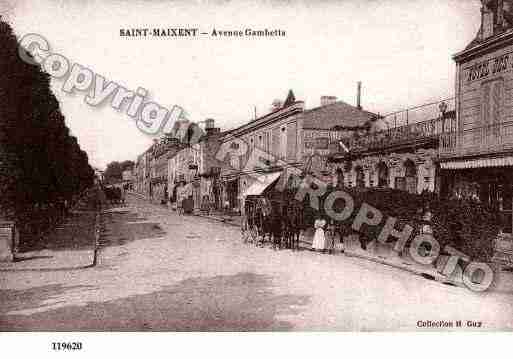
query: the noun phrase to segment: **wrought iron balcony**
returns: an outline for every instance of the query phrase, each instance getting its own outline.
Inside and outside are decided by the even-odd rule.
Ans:
[[[436,145],[440,134],[451,131],[454,126],[454,115],[451,113],[443,117],[433,119],[401,126],[377,132],[366,134],[358,138],[352,138],[349,140],[348,147],[352,153],[376,152],[391,149],[395,149],[406,146],[412,146],[432,143]]]
[[[492,154],[513,150],[513,121],[506,122],[463,130],[458,132],[454,130],[448,133],[442,134],[440,138],[439,153],[440,157],[457,157]]]

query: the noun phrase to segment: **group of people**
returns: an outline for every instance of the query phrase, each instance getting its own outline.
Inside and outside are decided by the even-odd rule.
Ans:
[[[121,204],[125,203],[126,189],[126,187],[120,188],[122,187],[114,186],[106,186],[102,188],[106,198],[107,202],[108,201],[112,204]]]
[[[290,249],[299,249],[300,239],[300,234],[308,230],[312,225],[311,220],[306,219],[301,203],[273,203],[267,199],[263,198],[256,198],[245,202],[245,206],[243,214],[242,233],[244,242],[252,242],[262,247],[267,241],[275,249],[287,248]],[[342,241],[339,229],[329,218],[319,213],[315,213],[313,242],[311,248],[312,250],[321,252],[334,253],[337,240]]]
[[[336,245],[336,238],[338,237],[340,243],[343,243],[343,237],[337,229],[337,228],[331,220],[325,216],[321,216],[321,217],[315,220],[314,225],[315,230],[311,249],[314,251],[327,252],[331,254],[334,252]],[[341,250],[343,253],[344,249],[342,245]]]

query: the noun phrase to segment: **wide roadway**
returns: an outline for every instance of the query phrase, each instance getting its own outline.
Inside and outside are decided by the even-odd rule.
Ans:
[[[463,321],[463,330],[511,330],[513,326],[513,296],[499,293],[474,293],[464,288],[446,286],[397,269],[351,257],[314,253],[309,251],[293,252],[289,250],[276,251],[241,243],[240,228],[197,216],[180,216],[163,206],[152,204],[138,197],[128,196],[127,206],[110,209],[105,216],[105,227],[98,267],[68,271],[0,272],[0,330],[103,330],[226,331],[352,330],[361,331],[390,330],[431,330],[417,325],[420,321]],[[466,327],[467,321],[482,322],[481,328]]]

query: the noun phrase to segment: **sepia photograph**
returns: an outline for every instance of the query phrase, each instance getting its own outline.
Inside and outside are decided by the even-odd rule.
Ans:
[[[131,0],[0,0],[0,341],[11,333],[32,332],[54,333],[45,345],[52,353],[84,351],[84,335],[95,332],[275,333],[441,333],[513,332],[513,0],[272,0],[214,1]],[[55,333],[74,332],[76,340],[59,340]]]

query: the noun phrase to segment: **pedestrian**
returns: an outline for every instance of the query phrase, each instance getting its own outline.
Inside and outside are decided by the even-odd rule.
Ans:
[[[178,215],[182,215],[184,214],[183,205],[183,200],[179,199],[178,201],[177,199],[177,207]]]
[[[316,220],[315,220],[314,224],[315,232],[312,245],[312,249],[315,251],[322,251],[324,252],[326,248],[326,239],[324,229],[325,225],[326,227],[327,221],[323,218],[322,217]]]
[[[343,255],[345,252],[345,246],[344,235],[343,231],[342,224],[338,224],[336,227],[336,233],[338,233],[339,237],[340,247],[340,251]]]
[[[230,203],[227,199],[224,203],[225,215],[228,215],[229,211]]]
[[[328,220],[327,229],[325,234],[326,240],[326,250],[327,248],[329,254],[333,254],[335,246],[335,237],[336,229],[334,223],[330,220]]]

